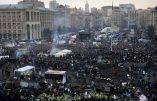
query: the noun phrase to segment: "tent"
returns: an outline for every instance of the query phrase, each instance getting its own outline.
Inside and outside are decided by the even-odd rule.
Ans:
[[[5,47],[15,47],[15,44],[13,43],[7,43],[6,42]]]
[[[62,50],[55,54],[53,55],[56,57],[64,56],[71,53],[73,51],[65,49],[63,50]]]
[[[60,51],[60,49],[54,47],[54,49],[53,47],[50,53],[50,55],[54,55]]]
[[[57,80],[64,84],[66,81],[66,71],[50,70],[49,70],[45,72],[45,78],[48,80],[55,80],[56,81]]]
[[[71,36],[72,39],[76,39],[77,37],[77,35],[75,35]]]
[[[34,70],[35,72],[35,67],[33,66],[27,66],[14,70],[14,75],[15,77],[19,75],[30,75]]]
[[[9,58],[8,54],[7,56],[0,56],[0,60],[3,58]]]
[[[142,95],[139,96],[139,101],[148,101],[147,97],[146,96],[142,94]]]
[[[106,27],[100,31],[102,32],[100,33],[107,33],[112,32],[112,31],[111,27]]]
[[[142,39],[138,39],[139,42],[144,42],[145,43],[150,42],[150,40],[144,39],[140,38]]]

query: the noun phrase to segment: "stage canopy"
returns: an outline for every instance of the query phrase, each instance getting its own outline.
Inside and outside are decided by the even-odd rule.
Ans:
[[[52,80],[57,81],[63,84],[66,83],[66,71],[50,70],[49,70],[45,72],[45,78],[48,80]]]

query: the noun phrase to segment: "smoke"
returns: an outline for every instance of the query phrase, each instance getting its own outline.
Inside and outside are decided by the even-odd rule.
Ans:
[[[62,16],[59,15],[57,17],[56,16],[53,23],[53,26],[52,27],[54,28],[54,31],[51,37],[52,37],[53,41],[51,50],[50,55],[54,55],[56,53],[61,50],[58,48],[59,43],[61,40],[60,41],[59,34],[61,33],[59,32],[59,26],[60,28],[63,28],[65,23],[65,18]],[[59,17],[60,16],[60,17]],[[61,29],[60,30],[61,30]]]

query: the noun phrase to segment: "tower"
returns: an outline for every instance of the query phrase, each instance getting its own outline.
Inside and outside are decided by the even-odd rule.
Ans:
[[[89,13],[89,5],[87,0],[86,1],[85,8],[85,12],[88,13]]]
[[[51,10],[55,10],[57,7],[58,6],[56,0],[51,1],[49,3],[49,7]]]

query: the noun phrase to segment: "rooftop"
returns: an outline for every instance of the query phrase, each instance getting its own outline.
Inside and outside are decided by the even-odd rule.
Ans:
[[[33,6],[32,4],[8,4],[6,5],[0,5],[0,9],[25,9],[29,8]]]

